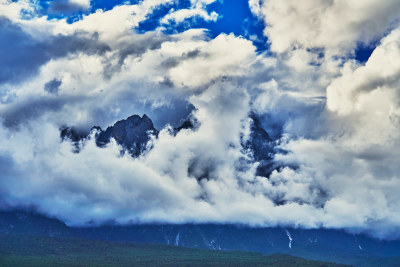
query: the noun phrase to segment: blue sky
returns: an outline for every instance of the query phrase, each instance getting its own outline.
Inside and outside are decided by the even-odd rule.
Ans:
[[[218,13],[219,17],[217,21],[208,22],[201,18],[195,18],[189,19],[184,23],[174,24],[170,25],[163,31],[166,33],[182,32],[190,28],[205,28],[209,30],[209,35],[213,38],[222,33],[232,33],[238,36],[243,36],[247,38],[253,36],[252,40],[258,51],[261,52],[268,50],[268,39],[263,33],[265,26],[264,20],[258,18],[251,12],[248,2],[244,0],[234,0],[228,1],[219,0],[207,6],[207,11],[210,12],[214,11]],[[128,3],[133,4],[137,4],[139,0],[131,1],[92,1],[90,9],[86,10],[60,10],[54,11],[51,7],[51,1],[40,0],[38,12],[48,15],[48,19],[59,19],[66,18],[69,23],[79,20],[83,15],[87,15],[99,9],[106,11],[110,10],[116,6]],[[160,26],[160,19],[172,9],[178,10],[190,7],[190,0],[179,0],[156,9],[156,10],[147,16],[147,19],[142,22],[135,30],[141,33],[154,30]],[[366,62],[374,49],[378,45],[378,41],[367,44],[360,42],[357,47],[354,54],[348,55],[362,63]]]
[[[171,25],[165,29],[166,33],[182,32],[190,28],[205,28],[209,30],[209,34],[213,39],[221,33],[233,33],[238,36],[250,37],[252,34],[258,38],[253,41],[259,51],[265,51],[268,47],[267,38],[263,35],[264,26],[264,21],[259,19],[251,12],[247,1],[243,0],[239,0],[223,1],[219,0],[207,6],[207,12],[216,11],[219,15],[219,19],[215,22],[208,22],[201,18],[192,18],[183,23],[175,24]],[[118,5],[126,4],[127,1],[92,1],[91,9],[87,10],[60,10],[54,11],[51,7],[51,1],[44,1],[39,1],[40,13],[48,15],[48,19],[58,18],[56,19],[66,18],[69,24],[82,18],[82,15],[86,15],[96,11],[97,9],[101,9],[107,11]],[[142,22],[136,30],[141,33],[154,30],[160,26],[160,19],[172,9],[178,10],[190,7],[191,4],[189,0],[181,0],[166,5],[156,9],[155,11],[148,15],[146,20]],[[137,4],[139,1],[128,1],[130,4]]]

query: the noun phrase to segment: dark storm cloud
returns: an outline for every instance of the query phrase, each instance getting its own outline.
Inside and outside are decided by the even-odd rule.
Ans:
[[[207,55],[206,53],[202,53],[199,48],[185,53],[183,53],[181,57],[175,57],[169,58],[161,63],[162,66],[169,69],[169,68],[173,68],[177,66],[183,61],[190,59],[193,59],[202,56],[206,57]]]
[[[3,120],[3,125],[8,128],[17,128],[22,125],[38,119],[43,116],[45,116],[54,121],[59,125],[71,126],[88,133],[93,126],[97,125],[102,127],[106,127],[114,124],[116,120],[124,119],[134,114],[148,114],[152,119],[156,128],[160,129],[169,124],[175,127],[180,126],[188,117],[195,108],[184,98],[168,99],[168,104],[157,107],[153,107],[151,102],[141,102],[135,100],[140,98],[136,92],[132,90],[127,90],[126,92],[115,95],[113,93],[105,95],[102,94],[97,97],[91,97],[80,95],[64,95],[55,91],[44,96],[39,96],[31,97],[15,102],[3,109],[0,113]],[[80,110],[88,114],[88,120],[83,123],[79,124],[74,120],[70,120],[71,116],[64,116],[61,114],[75,112]],[[54,79],[45,84],[44,90],[56,90],[61,84],[61,80]],[[117,115],[111,111],[115,108],[121,108],[121,113]],[[131,110],[134,105],[134,112]]]
[[[47,61],[46,57],[40,55],[39,51],[44,51],[44,45],[35,43],[32,37],[24,32],[20,28],[4,17],[0,17],[0,57],[1,61],[0,78],[0,83],[13,81],[17,81],[33,74],[41,64]]]
[[[166,60],[161,63],[161,66],[167,69],[173,68],[179,65],[179,59],[177,58],[170,58]]]
[[[27,99],[16,104],[9,108],[1,114],[3,119],[4,126],[12,128],[17,126],[23,122],[27,122],[33,119],[36,119],[41,116],[45,114],[58,111],[64,107],[69,103],[75,103],[86,100],[82,96],[64,97],[54,97],[45,98],[39,97]]]
[[[162,86],[168,87],[171,88],[175,85],[174,84],[169,77],[164,77],[164,79],[160,82],[158,83]]]
[[[142,54],[149,50],[156,50],[161,48],[161,44],[165,42],[165,41],[172,40],[172,38],[167,36],[168,35],[162,35],[155,33],[151,32],[149,33],[143,34],[142,36],[138,36],[137,40],[135,40],[135,42],[130,43],[119,51],[120,62],[122,65],[124,61],[128,56],[132,55],[133,56],[137,56]]]
[[[48,82],[44,85],[44,90],[48,92],[53,94],[57,94],[60,86],[61,86],[62,82],[61,80],[54,79]]]
[[[109,50],[108,46],[99,42],[98,37],[96,33],[92,34],[89,38],[82,33],[76,33],[70,36],[60,35],[55,36],[45,41],[40,41],[36,40],[30,35],[24,31],[17,25],[13,23],[5,17],[0,17],[0,84],[9,83],[18,83],[36,74],[40,67],[51,59],[63,57],[70,53],[79,52],[81,51],[90,54],[103,53]]]
[[[107,65],[104,71],[104,77],[109,79],[114,75],[112,74],[119,72],[126,59],[131,56],[132,57],[139,57],[148,51],[160,49],[162,44],[162,43],[173,40],[175,39],[170,36],[159,33],[153,32],[148,32],[143,34],[135,36],[135,42],[120,43],[117,52],[118,65],[113,65],[111,64]]]
[[[52,1],[49,8],[48,8],[47,12],[52,13],[62,13],[67,15],[85,9],[85,7],[81,5],[75,4],[77,3],[72,3],[67,0],[55,0],[57,1]]]
[[[196,49],[191,51],[187,53],[184,53],[183,56],[185,58],[191,59],[189,58],[194,58],[198,57],[201,53],[202,52],[198,49]]]

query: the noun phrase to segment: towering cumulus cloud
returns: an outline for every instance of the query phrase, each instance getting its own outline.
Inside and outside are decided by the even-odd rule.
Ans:
[[[140,222],[201,222],[240,223],[258,226],[281,226],[343,228],[383,237],[398,237],[400,226],[400,169],[399,165],[400,153],[400,1],[282,1],[276,0],[248,1],[248,15],[242,36],[226,31],[215,32],[224,14],[218,1],[186,1],[148,0],[103,7],[95,1],[56,1],[48,6],[32,1],[3,1],[0,5],[0,202],[1,208],[28,207],[59,218],[72,225],[99,224],[112,220],[122,224]],[[123,148],[113,139],[100,147],[96,144],[97,124],[103,129],[134,114],[149,114],[159,132],[151,137],[144,152],[138,158],[121,152]],[[273,140],[274,149],[268,152],[268,166],[256,156],[264,151],[243,144],[256,137],[252,132],[256,126],[265,128]],[[78,140],[59,137],[61,129],[71,129],[89,137]],[[266,50],[255,46],[254,40],[261,40],[267,36]],[[176,130],[189,117],[196,126]],[[360,59],[360,48],[369,50],[371,54]],[[268,173],[260,172],[260,166],[269,168]],[[252,27],[245,28],[249,21],[255,21]]]

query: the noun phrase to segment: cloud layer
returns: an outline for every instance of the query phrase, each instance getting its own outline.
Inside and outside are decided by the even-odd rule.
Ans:
[[[168,35],[163,28],[183,22],[190,23],[189,17],[198,17],[218,23],[218,16],[207,8],[213,1],[193,1],[184,9],[170,11],[159,17],[161,27],[140,34],[134,30],[155,11],[167,6],[172,1],[148,0],[133,5],[123,4],[107,11],[101,10],[86,13],[77,21],[68,23],[65,18],[51,19],[36,12],[38,8],[28,1],[0,1],[0,41],[0,63],[0,171],[0,205],[11,207],[31,207],[60,218],[71,224],[101,223],[113,220],[119,223],[146,222],[207,222],[240,223],[262,226],[287,225],[303,227],[326,227],[365,231],[379,237],[398,238],[400,223],[400,199],[396,190],[400,185],[399,153],[400,99],[400,37],[398,1],[352,1],[307,1],[301,4],[291,1],[249,1],[250,8],[266,25],[265,32],[272,50],[258,53],[252,42],[243,37],[223,33],[211,39],[205,29],[193,29]],[[80,144],[80,153],[74,153],[74,144],[68,141],[61,142],[59,128],[71,125],[84,132],[96,125],[103,127],[137,113],[148,113],[161,130],[159,138],[151,141],[152,149],[136,159],[120,155],[118,146],[114,141],[104,148],[98,148],[92,138]],[[260,116],[263,127],[274,137],[279,148],[274,160],[279,167],[269,178],[256,176],[257,163],[252,160],[251,151],[243,151],[240,138],[249,138],[250,121],[248,117],[251,111]],[[377,46],[364,65],[351,58],[360,43]],[[165,122],[176,126],[190,115],[199,122],[198,130],[182,130],[176,136]],[[67,3],[90,9],[86,1],[71,1]]]
[[[398,14],[400,10],[397,0],[385,1],[384,3],[377,1],[338,1],[308,0],[300,2],[292,0],[283,2],[278,0],[266,0],[264,1],[250,1],[253,12],[265,19],[266,23],[265,33],[269,38],[271,42],[271,50],[280,53],[295,47],[313,48],[318,47],[326,49],[330,52],[341,54],[352,52],[358,43],[368,44],[372,41],[379,39],[389,31],[398,26]]]

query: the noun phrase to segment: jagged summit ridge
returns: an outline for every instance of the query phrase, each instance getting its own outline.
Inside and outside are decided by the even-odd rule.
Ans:
[[[272,171],[275,167],[272,160],[274,151],[275,145],[273,141],[265,129],[263,128],[259,119],[253,112],[248,116],[251,120],[250,131],[250,138],[241,144],[246,149],[251,151],[253,156],[254,161],[259,162],[256,175],[268,177]]]
[[[145,114],[141,117],[138,115],[133,115],[124,120],[117,121],[113,126],[108,127],[104,132],[100,127],[96,127],[97,131],[96,138],[96,143],[100,148],[110,142],[111,138],[114,138],[118,144],[122,145],[131,155],[136,157],[143,153],[146,148],[146,145],[150,139],[152,135],[158,136],[158,130],[154,128],[152,120]]]
[[[117,121],[113,126],[109,126],[105,131],[99,126],[95,126],[91,128],[91,131],[96,131],[95,136],[95,141],[98,147],[103,147],[111,141],[111,138],[115,139],[117,143],[125,149],[121,152],[127,151],[132,157],[137,157],[145,151],[147,143],[151,138],[151,136],[158,136],[158,131],[154,126],[152,120],[145,114],[141,117],[138,115],[133,115],[123,120]],[[75,152],[79,153],[80,142],[89,138],[89,135],[78,131],[72,127],[64,127],[60,129],[60,136],[62,140],[69,139],[75,144]]]
[[[138,115],[133,115],[123,120],[118,121],[112,126],[110,126],[105,130],[98,126],[92,127],[92,131],[95,131],[95,141],[98,147],[103,147],[110,142],[112,138],[123,147],[123,152],[128,152],[131,156],[136,157],[140,156],[147,148],[147,145],[153,135],[157,139],[159,131],[155,128],[151,119],[145,114],[141,117]],[[253,112],[248,116],[251,120],[250,131],[250,135],[248,140],[242,142],[242,147],[246,150],[251,152],[254,161],[259,162],[259,166],[257,170],[257,175],[268,177],[274,167],[272,160],[275,145],[269,135],[262,126],[260,120]],[[63,140],[68,139],[74,142],[75,146],[75,152],[79,153],[79,143],[89,137],[87,134],[83,134],[71,128],[66,127],[62,129],[60,135]],[[180,131],[185,129],[196,130],[199,122],[188,119],[182,123],[179,127],[173,129],[174,135]]]

